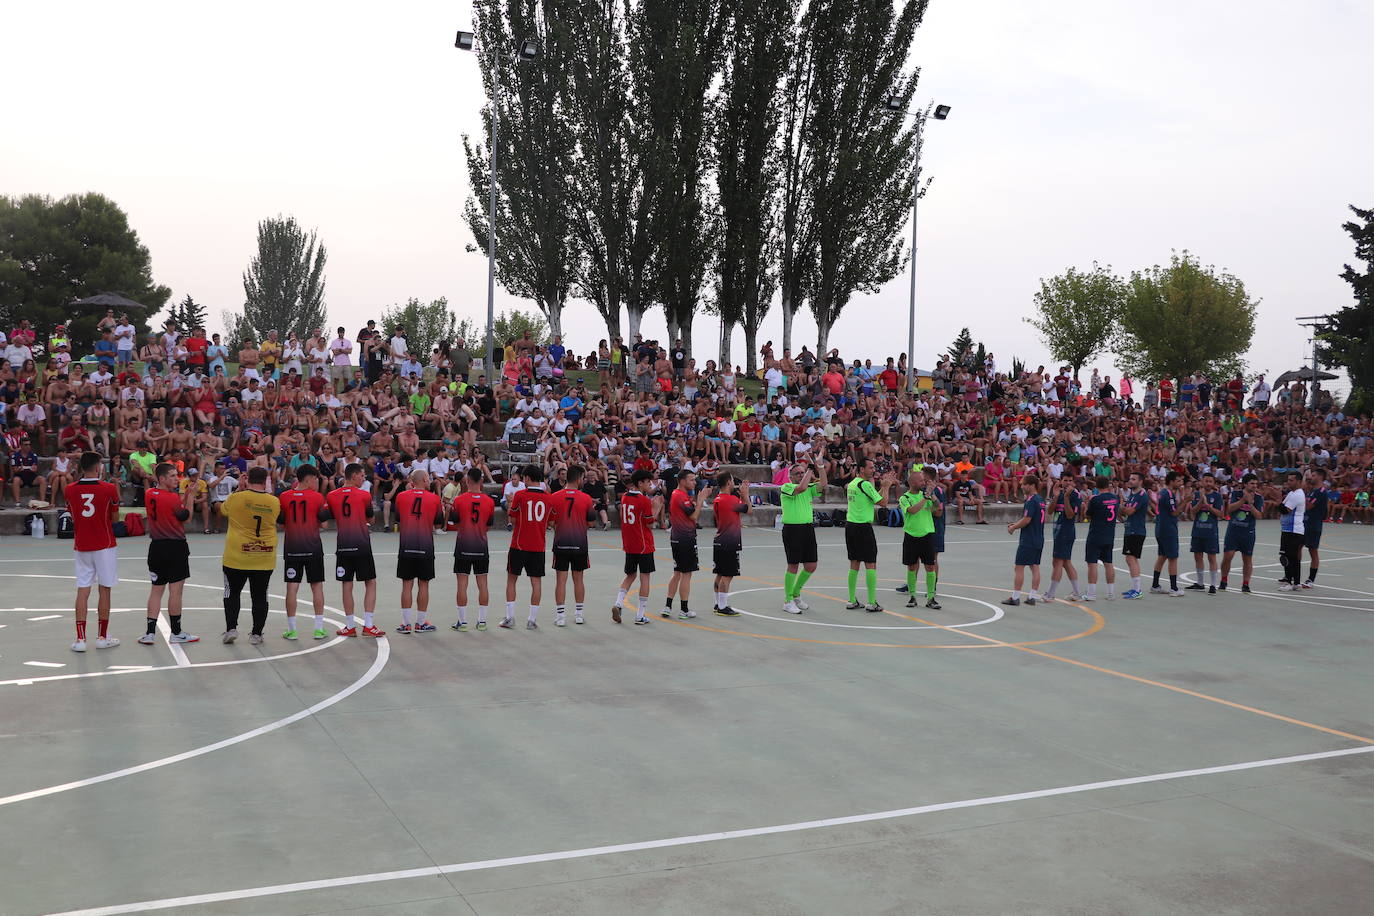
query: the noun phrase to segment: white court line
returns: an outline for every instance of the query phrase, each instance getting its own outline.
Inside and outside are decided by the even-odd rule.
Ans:
[[[170,639],[171,633],[170,625],[160,612],[156,622],[156,628],[170,652],[175,662],[177,667],[190,667],[192,663],[181,645],[172,643]]]
[[[816,626],[868,630],[898,630],[941,629],[960,629],[983,625],[1002,619],[1004,614],[1001,608],[982,600],[954,594],[945,594],[945,598],[956,598],[984,605],[993,611],[992,615],[979,621],[941,626],[917,625],[895,625],[879,626],[833,623],[802,619],[796,616],[781,617],[759,613],[737,608],[741,614],[762,619]],[[782,590],[782,586],[768,586],[733,590],[730,595]],[[806,590],[844,590],[847,586],[808,586]]]
[[[1374,753],[1374,745],[1116,779],[1002,795],[992,796],[816,820],[561,851],[402,870],[364,874],[185,896],[63,912],[51,916],[105,916],[208,904],[412,878],[429,877],[630,852],[634,852],[803,831],[894,819],[952,810],[966,809],[1122,787],[1355,755]]]
[[[47,668],[58,668],[65,667],[67,663],[57,663],[37,661],[26,661],[22,664],[29,666]]]
[[[30,622],[58,619],[64,615],[60,614],[48,614],[39,616],[26,618],[26,620]]]
[[[342,701],[364,687],[378,676],[388,660],[390,652],[389,640],[379,639],[374,641],[378,651],[373,663],[363,675],[349,686],[327,698],[294,714],[232,737],[181,753],[108,773],[21,793],[0,797],[0,807],[102,783],[177,763],[244,742],[290,725]]]

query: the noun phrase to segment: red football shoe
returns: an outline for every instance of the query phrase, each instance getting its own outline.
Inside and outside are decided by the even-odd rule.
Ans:
[[[384,637],[386,636],[386,632],[375,626],[369,626],[361,629],[362,635],[375,638]]]
[[[337,632],[337,636],[344,637],[358,637],[358,631],[356,627],[346,627],[338,630]]]

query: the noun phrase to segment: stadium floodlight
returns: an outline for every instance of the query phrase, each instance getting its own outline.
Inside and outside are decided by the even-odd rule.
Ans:
[[[484,370],[490,377],[495,378],[494,297],[496,266],[496,204],[498,181],[496,153],[498,146],[500,106],[499,102],[502,85],[502,69],[503,53],[498,43],[482,49],[490,51],[492,100],[491,111],[491,138],[488,146],[489,176],[488,239],[487,251],[488,262],[487,326]],[[516,48],[516,61],[529,61],[538,59],[542,54],[539,40],[526,38],[520,41]],[[456,33],[455,47],[461,50],[475,51],[475,33],[461,30]]]
[[[935,105],[933,116],[938,120],[946,120],[951,110],[951,106],[947,105]]]
[[[900,97],[896,94],[888,94],[884,99],[883,104],[884,108],[890,111],[905,111],[905,106]]]

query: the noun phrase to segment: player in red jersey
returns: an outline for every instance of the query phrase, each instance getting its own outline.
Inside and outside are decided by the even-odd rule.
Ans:
[[[341,636],[356,637],[359,633],[355,611],[353,584],[355,579],[364,582],[364,619],[361,634],[376,638],[386,636],[385,632],[374,625],[374,616],[377,593],[375,563],[370,544],[370,524],[373,514],[371,494],[363,487],[365,472],[363,465],[354,463],[345,468],[344,485],[330,492],[326,498],[327,507],[337,526],[336,551],[336,579],[342,583],[342,601],[347,619],[346,626],[337,632]]]
[[[331,517],[324,494],[319,492],[319,472],[313,465],[303,464],[297,469],[294,486],[280,494],[280,519],[283,526],[286,628],[282,638],[293,641],[298,638],[296,611],[299,586],[303,581],[310,586],[313,609],[313,639],[326,639],[324,611],[324,559],[321,535],[321,522]]]
[[[650,577],[655,570],[653,532],[652,528],[655,517],[654,504],[645,491],[653,479],[653,472],[646,469],[633,471],[630,482],[630,489],[622,495],[620,507],[620,523],[623,549],[625,553],[625,577],[620,585],[615,603],[611,610],[613,622],[621,624],[621,615],[628,592],[638,575],[639,585],[636,625],[650,624],[646,611],[650,589]]]
[[[147,558],[151,587],[146,609],[146,631],[137,642],[150,646],[156,642],[156,631],[164,592],[168,594],[167,607],[171,630],[168,643],[191,643],[199,641],[199,637],[182,631],[181,623],[184,581],[189,578],[189,550],[183,523],[190,517],[196,495],[196,487],[188,487],[183,495],[178,493],[178,475],[175,465],[164,462],[154,468],[154,485],[145,492],[145,501],[150,539]]]
[[[479,604],[476,628],[480,631],[485,631],[489,597],[488,587],[489,555],[487,531],[491,524],[495,509],[495,501],[482,491],[483,475],[479,468],[470,468],[465,477],[465,492],[454,499],[450,511],[450,519],[457,527],[454,560],[454,571],[456,578],[456,603],[457,621],[451,628],[461,632],[466,630],[466,611],[468,596],[468,579],[471,574],[476,578]]]
[[[429,585],[435,574],[434,529],[443,526],[443,506],[441,497],[430,490],[430,478],[427,471],[418,468],[409,475],[409,488],[399,493],[395,499],[399,541],[396,574],[401,581],[401,609],[402,623],[396,632],[407,635],[419,632],[433,632],[437,628],[428,621]],[[413,585],[418,617],[412,626],[411,605]]]
[[[716,530],[713,546],[713,566],[715,598],[715,614],[722,616],[738,616],[740,612],[733,609],[728,602],[732,580],[741,573],[739,555],[742,548],[742,516],[750,511],[747,483],[729,473],[720,475],[720,494],[712,504]]]
[[[90,590],[93,585],[98,585],[98,626],[97,649],[112,648],[120,644],[119,640],[108,635],[112,588],[117,580],[117,550],[112,525],[119,508],[119,492],[113,483],[102,480],[103,459],[97,452],[84,452],[80,461],[80,479],[66,488],[65,497],[71,512],[74,528],[75,569],[77,586],[75,609],[76,640],[71,647],[76,652],[86,652],[86,624]]]
[[[571,465],[566,470],[565,487],[551,495],[554,534],[552,548],[555,572],[556,626],[566,626],[566,594],[568,577],[571,572],[575,600],[574,623],[584,624],[585,592],[584,571],[589,568],[589,552],[588,535],[589,523],[596,518],[595,500],[579,488],[584,474],[584,468],[579,465]]]
[[[697,523],[702,505],[710,498],[712,490],[707,487],[694,497],[697,480],[696,471],[684,470],[678,477],[677,486],[669,495],[667,502],[670,525],[670,542],[674,563],[673,572],[669,580],[662,617],[669,618],[672,613],[672,600],[675,594],[679,597],[680,609],[679,619],[689,619],[697,616],[688,606],[692,574],[699,569],[697,537]]]
[[[536,620],[542,592],[542,579],[545,574],[546,533],[549,522],[549,495],[543,488],[544,475],[541,468],[532,464],[522,468],[518,475],[526,486],[511,497],[508,511],[513,531],[507,564],[506,612],[500,627],[512,629],[518,578],[522,575],[529,575],[531,582],[531,603],[526,628],[530,630],[538,629]]]

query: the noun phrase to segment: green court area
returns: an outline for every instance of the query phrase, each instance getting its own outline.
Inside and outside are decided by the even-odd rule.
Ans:
[[[184,622],[201,643],[139,645],[147,594],[146,541],[123,540],[110,650],[72,654],[70,543],[14,537],[0,540],[0,828],[6,838],[0,913],[371,914],[1025,913],[1359,913],[1374,899],[1374,531],[1328,524],[1316,589],[1279,593],[1276,524],[1260,525],[1255,592],[1004,607],[1015,540],[998,526],[949,527],[937,610],[904,606],[897,529],[878,529],[883,614],[847,610],[843,531],[821,529],[821,562],[799,617],[781,611],[783,556],[776,531],[746,528],[742,571],[731,600],[742,617],[713,616],[709,572],[694,578],[694,620],[659,617],[669,557],[661,531],[650,626],[615,625],[608,614],[623,563],[617,532],[594,534],[586,625],[555,628],[550,578],[537,630],[499,630],[505,575],[495,576],[490,630],[453,632],[453,578],[441,557],[431,610],[438,632],[400,636],[394,534],[373,537],[382,576],[377,618],[389,638],[284,641],[279,566],[265,646],[222,645],[220,537],[194,536]],[[338,585],[327,583],[331,620],[340,620]],[[501,567],[508,535],[495,533],[493,567]]]

